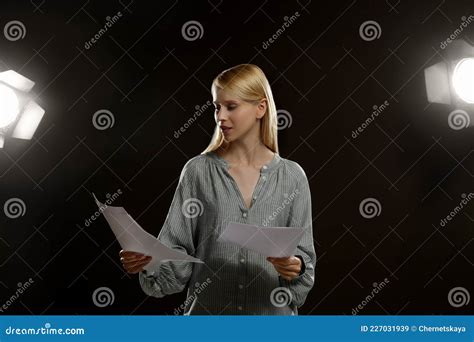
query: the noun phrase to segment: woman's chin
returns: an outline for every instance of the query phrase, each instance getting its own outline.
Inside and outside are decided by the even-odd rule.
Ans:
[[[232,134],[233,132],[229,134],[224,134],[223,137],[224,141],[229,142],[233,141],[234,139],[235,141],[235,138],[233,134]]]

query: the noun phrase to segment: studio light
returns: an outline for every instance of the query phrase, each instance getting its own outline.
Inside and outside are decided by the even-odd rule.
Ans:
[[[462,100],[470,104],[474,103],[474,58],[465,58],[458,62],[454,70],[452,82],[456,93]]]
[[[27,78],[11,70],[0,72],[0,148],[3,148],[5,139],[10,138],[24,139],[27,140],[31,139],[39,124],[45,112],[31,97],[29,94],[35,83]]]
[[[428,101],[431,103],[449,104],[457,107],[471,107],[474,103],[474,47],[470,45],[462,39],[453,41],[447,47],[443,57],[444,61],[431,66],[424,70],[427,95]]]

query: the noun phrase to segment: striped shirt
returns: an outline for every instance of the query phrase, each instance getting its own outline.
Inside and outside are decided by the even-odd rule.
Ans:
[[[160,264],[159,268],[150,273],[144,271],[139,273],[139,283],[145,294],[158,298],[187,289],[187,300],[175,309],[175,314],[194,315],[297,315],[314,283],[316,255],[313,243],[311,194],[306,174],[298,163],[284,158],[276,153],[271,161],[262,167],[252,198],[250,208],[246,206],[237,184],[228,171],[228,162],[214,152],[209,152],[192,157],[182,169],[169,211],[158,237],[163,244],[203,260],[204,264],[181,261],[169,261]],[[295,254],[303,261],[301,274],[290,281],[281,277],[272,264],[262,254],[226,242],[216,240],[230,221],[261,226],[300,227],[305,230]]]

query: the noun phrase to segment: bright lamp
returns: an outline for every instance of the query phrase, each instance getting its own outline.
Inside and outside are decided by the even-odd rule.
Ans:
[[[30,140],[37,128],[45,112],[31,97],[29,93],[35,83],[27,78],[11,70],[0,73],[0,148],[3,148],[4,144],[5,138],[13,138]]]

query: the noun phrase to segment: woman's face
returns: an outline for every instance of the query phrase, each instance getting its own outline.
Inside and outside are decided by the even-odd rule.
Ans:
[[[266,102],[263,100],[259,102],[252,103],[241,100],[224,90],[217,89],[214,93],[215,119],[216,123],[222,131],[225,140],[229,142],[242,138],[251,134],[259,134],[259,127],[258,123],[260,118],[265,114],[266,108]]]

